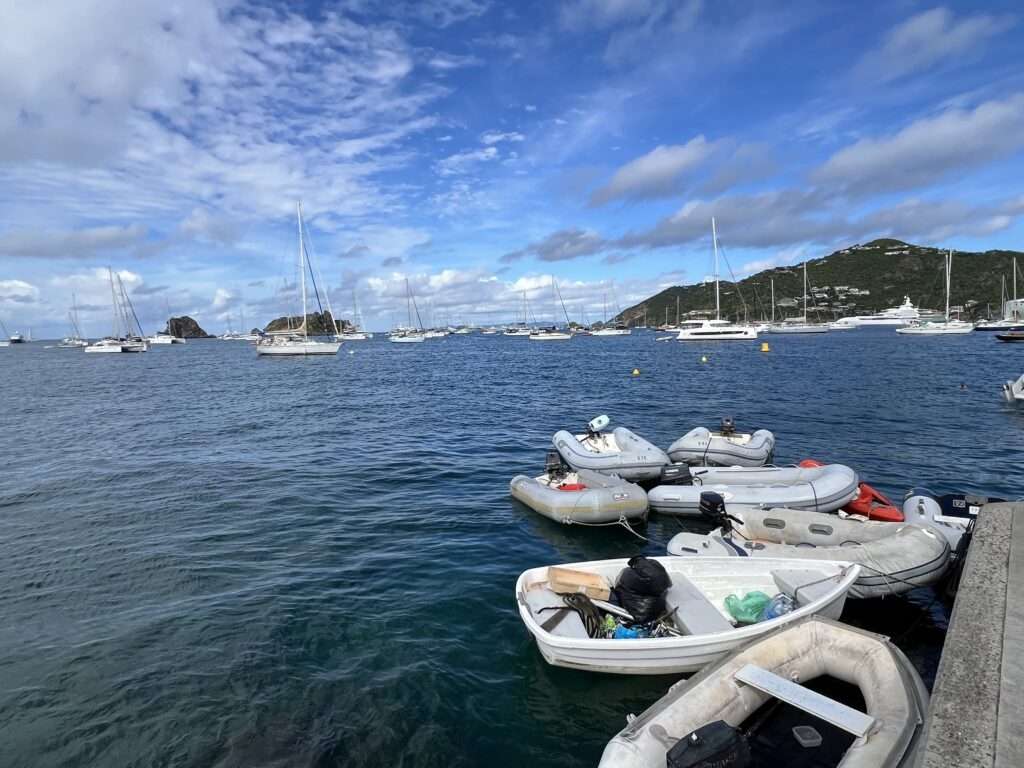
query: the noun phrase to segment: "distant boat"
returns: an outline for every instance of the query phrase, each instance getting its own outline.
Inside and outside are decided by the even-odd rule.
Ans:
[[[84,339],[81,330],[78,319],[76,302],[74,293],[72,295],[72,302],[68,317],[72,332],[69,336],[65,337],[56,346],[59,348],[83,348],[88,346],[88,341]]]
[[[868,327],[877,326],[903,326],[918,321],[925,321],[942,319],[940,314],[931,310],[924,310],[917,307],[912,303],[909,296],[904,296],[903,302],[899,307],[889,308],[875,314],[844,317],[834,321],[836,325],[864,326]]]
[[[395,343],[421,343],[426,340],[427,334],[422,331],[419,311],[412,293],[408,278],[405,281],[407,300],[407,317],[408,325],[405,327],[400,327],[392,331],[389,335],[389,341]],[[417,325],[413,326],[412,318],[414,308],[417,320]]]
[[[362,330],[362,321],[358,306],[355,289],[353,288],[352,292],[353,308],[353,324],[350,330],[336,334],[335,339],[343,341],[353,341],[368,340],[373,334]]]
[[[0,334],[2,334],[2,338],[0,338],[0,348],[5,348],[10,346],[10,336],[6,328],[0,320]]]
[[[896,332],[903,335],[961,335],[971,333],[974,329],[973,324],[965,321],[950,319],[950,298],[951,278],[952,250],[947,252],[945,261],[946,275],[946,298],[945,319],[941,321],[931,321],[917,322],[905,327],[897,328]]]
[[[297,206],[297,215],[299,242],[298,257],[298,266],[301,277],[302,323],[298,329],[272,333],[260,338],[256,345],[257,354],[263,356],[291,356],[336,355],[341,345],[341,341],[323,341],[310,338],[308,331],[307,285],[306,280],[307,270],[313,275],[313,269],[305,243],[301,206],[300,202]]]
[[[714,218],[712,218],[712,227],[714,259],[715,295],[715,320],[690,321],[681,323],[677,337],[677,341],[754,340],[758,339],[758,332],[755,326],[735,324],[720,318],[720,300],[717,232]]]
[[[780,324],[771,325],[766,329],[766,333],[777,334],[811,334],[824,333],[829,330],[829,326],[819,323],[808,323],[807,316],[808,282],[807,277],[807,264],[806,259],[803,264],[803,316],[795,318],[787,318]]]
[[[85,347],[84,352],[93,354],[104,353],[137,353],[149,351],[149,344],[143,337],[135,312],[120,277],[115,275],[110,267],[108,267],[108,277],[111,289],[112,309],[112,334]]]
[[[1017,259],[1013,258],[1013,274],[1012,281],[1013,289],[1012,310],[1011,303],[1007,298],[1005,284],[1005,275],[1003,278],[1001,295],[1003,310],[1003,315],[1001,319],[978,323],[975,329],[981,331],[993,331],[997,332],[1021,330],[1024,326],[1024,318],[1021,314],[1019,307],[1017,295]]]
[[[630,329],[620,322],[609,326],[607,315],[608,311],[607,298],[607,294],[604,294],[603,301],[603,312],[604,320],[600,329],[591,329],[587,335],[594,336],[622,336],[631,334]]]

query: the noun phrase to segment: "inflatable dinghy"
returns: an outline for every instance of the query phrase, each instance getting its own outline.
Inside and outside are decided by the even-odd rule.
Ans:
[[[610,432],[603,431],[609,422],[609,417],[602,415],[589,422],[587,432],[580,435],[574,435],[565,430],[558,431],[553,437],[552,442],[564,461],[575,470],[583,469],[616,475],[630,481],[658,479],[663,467],[671,462],[665,452],[627,429],[620,427]]]
[[[618,478],[583,469],[564,471],[549,469],[546,473],[535,478],[522,475],[516,476],[510,483],[511,495],[536,512],[557,522],[565,524],[578,523],[595,524],[646,519],[648,504],[645,491],[639,486]]]
[[[695,428],[674,442],[669,448],[667,453],[672,461],[701,466],[733,466],[758,467],[771,463],[774,452],[775,442],[774,434],[767,430],[759,430],[751,434],[737,433],[732,419],[724,418],[719,432],[714,432],[704,427]]]
[[[600,593],[607,599],[611,587],[631,561],[618,559],[533,568],[520,575],[515,588],[520,615],[546,661],[552,665],[597,672],[624,674],[662,674],[695,672],[749,642],[806,616],[819,615],[839,619],[848,593],[860,573],[860,567],[848,563],[819,561],[814,563],[777,558],[754,559],[657,557],[671,581],[664,598],[667,610],[664,620],[670,625],[665,636],[622,638],[592,637],[582,615],[565,600],[573,596],[557,583],[556,570],[583,576],[581,589],[594,602]],[[733,594],[742,596],[751,591],[786,594],[795,602],[793,611],[753,624],[735,627],[724,603]],[[593,605],[600,608],[611,605],[598,599]]]
[[[929,527],[946,538],[952,549],[956,550],[964,533],[976,518],[982,506],[988,503],[997,503],[1005,500],[969,494],[957,494],[937,495],[926,489],[914,487],[904,496],[903,511],[905,520],[916,525]]]
[[[852,501],[843,507],[843,511],[850,515],[860,515],[871,520],[878,520],[886,522],[904,522],[904,517],[901,509],[896,507],[890,499],[865,482],[860,482],[858,488],[858,496]],[[806,459],[800,462],[799,467],[819,467],[825,465],[813,459]]]
[[[1003,391],[1005,399],[1010,403],[1024,403],[1024,374],[1015,381],[1007,381],[1003,386]]]
[[[756,641],[685,681],[679,681],[658,701],[626,725],[606,746],[599,768],[659,768],[676,765],[713,766],[788,765],[841,766],[845,768],[907,768],[915,763],[930,699],[918,673],[904,654],[887,638],[820,617],[812,617],[784,627]],[[835,685],[839,680],[853,687]]]
[[[709,534],[679,533],[668,542],[668,554],[696,558],[729,555],[742,558],[791,558],[806,561],[846,561],[862,565],[861,574],[850,592],[851,597],[860,598],[884,597],[935,583],[946,571],[950,558],[950,547],[947,539],[929,528],[912,525],[859,520],[793,509],[741,509],[734,505],[725,513],[721,498],[710,492],[704,500],[706,517],[721,522],[721,527]]]
[[[824,512],[836,511],[858,497],[858,475],[851,468],[837,464],[814,467],[703,467],[697,468],[673,467],[663,475],[671,478],[672,484],[661,484],[647,492],[651,510],[663,514],[694,516],[700,515],[700,497],[702,492],[712,490],[720,494],[729,505],[745,505],[767,507],[784,507]]]

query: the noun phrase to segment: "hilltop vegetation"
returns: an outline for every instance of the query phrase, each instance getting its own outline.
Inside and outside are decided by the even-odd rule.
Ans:
[[[332,316],[328,311],[322,313],[316,312],[307,314],[308,328],[308,335],[332,335],[337,332],[345,332],[351,329],[352,324],[343,319],[336,320],[337,331],[332,329]],[[267,333],[301,328],[302,316],[282,316],[269,322],[263,330]]]
[[[918,306],[942,310],[945,302],[944,251],[891,239],[879,239],[866,244],[853,246],[807,262],[809,291],[808,314],[826,321],[844,315],[869,313],[900,304],[906,294]],[[1001,311],[1001,277],[1006,276],[1007,292],[1011,291],[1013,259],[1018,256],[1018,287],[1024,293],[1024,253],[1012,251],[988,251],[980,253],[954,252],[952,276],[951,306],[963,306],[963,319],[987,317],[989,309],[997,317]],[[802,264],[763,270],[737,283],[721,280],[720,287],[722,316],[737,319],[763,319],[771,315],[771,281],[775,282],[776,318],[802,314],[803,281]],[[714,310],[714,283],[673,286],[623,311],[618,319],[631,323],[641,322],[646,311],[648,324],[653,325],[676,319],[677,298],[680,317]]]

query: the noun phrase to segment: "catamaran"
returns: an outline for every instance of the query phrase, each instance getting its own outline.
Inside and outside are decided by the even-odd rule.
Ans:
[[[110,283],[112,304],[112,334],[83,348],[86,353],[134,353],[147,352],[150,346],[143,336],[136,314],[119,275],[115,275],[108,266],[108,278]]]
[[[810,323],[807,319],[808,285],[807,272],[807,264],[806,259],[803,264],[803,313],[802,317],[787,318],[780,324],[773,324],[767,328],[766,332],[774,334],[799,334],[824,333],[829,330],[827,325]]]
[[[734,324],[727,320],[722,320],[720,313],[719,262],[718,254],[717,231],[714,217],[712,217],[712,228],[714,260],[715,296],[715,320],[687,321],[682,323],[676,340],[683,341],[753,340],[758,338],[758,332],[755,327],[748,325]]]
[[[897,333],[905,335],[957,335],[971,333],[974,329],[973,324],[965,321],[950,319],[950,295],[952,251],[947,252],[945,261],[946,279],[946,296],[945,319],[941,321],[930,321],[920,322],[896,329]]]
[[[299,237],[298,264],[300,275],[302,310],[302,320],[299,328],[282,332],[271,332],[260,338],[256,345],[257,355],[290,356],[333,355],[337,353],[341,345],[341,341],[325,341],[310,337],[308,331],[309,321],[306,274],[308,269],[311,279],[314,272],[306,246],[306,240],[304,234],[301,203],[297,203],[297,211],[298,233]],[[313,287],[319,305],[319,292],[314,278]],[[333,312],[330,316],[333,324]]]
[[[1019,330],[1024,327],[1024,315],[1021,310],[1017,295],[1017,261],[1014,257],[1012,278],[1013,292],[1012,302],[1008,300],[1006,293],[1005,276],[1003,278],[1001,296],[1003,308],[1003,318],[980,323],[975,326],[978,331],[995,331],[999,332],[1013,330]]]
[[[608,313],[607,294],[603,294],[603,314],[604,320],[600,329],[592,329],[588,334],[592,336],[616,336],[631,335],[631,330],[620,322],[612,325],[608,325]],[[613,298],[615,298],[614,291],[614,284],[613,287]],[[616,299],[616,305],[618,304]]]

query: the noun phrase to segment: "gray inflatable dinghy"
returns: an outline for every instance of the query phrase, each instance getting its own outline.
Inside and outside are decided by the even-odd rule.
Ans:
[[[929,706],[928,692],[910,660],[887,638],[816,616],[788,625],[743,647],[695,676],[675,683],[667,693],[639,716],[627,718],[627,725],[607,744],[598,768],[663,768],[667,765],[810,765],[849,768],[907,768],[915,764]],[[830,697],[806,685],[823,676],[843,681],[858,689],[860,701],[842,689],[829,689]],[[845,750],[813,751],[824,740],[848,745]],[[794,707],[803,713],[795,720],[805,724],[793,727],[793,716],[785,714]],[[807,763],[793,753],[807,751]],[[772,701],[791,707],[769,707]]]
[[[576,471],[551,471],[534,478],[520,474],[511,480],[510,487],[512,496],[539,514],[562,524],[581,523],[593,524],[613,523],[624,519],[628,521],[643,520],[647,517],[648,503],[645,491],[639,486],[616,477],[583,469]]]
[[[700,497],[702,492],[711,490],[720,494],[728,505],[744,505],[766,507],[787,507],[822,512],[834,512],[857,497],[859,480],[855,471],[845,465],[830,464],[815,467],[695,467],[688,470],[683,466],[672,484],[660,485],[647,492],[651,510],[663,514],[694,516],[700,515]]]
[[[771,463],[774,454],[775,438],[772,432],[762,429],[749,434],[736,432],[732,419],[724,418],[720,431],[714,432],[704,427],[695,428],[674,442],[668,449],[668,455],[673,462],[680,462],[692,465],[707,466],[711,465],[757,467]]]
[[[669,555],[696,557],[718,557],[723,556],[789,558],[806,560],[846,561],[861,565],[860,573],[850,592],[852,598],[872,598],[904,593],[912,589],[934,583],[946,572],[950,557],[950,547],[945,537],[929,528],[906,524],[864,520],[785,508],[765,509],[728,507],[728,517],[723,516],[720,499],[709,503],[720,508],[705,514],[722,521],[722,526],[709,534],[679,533],[668,542]]]
[[[615,475],[630,481],[655,479],[660,476],[662,468],[671,462],[664,451],[625,428],[619,427],[609,432],[603,431],[609,422],[609,417],[602,415],[589,422],[587,432],[576,436],[565,430],[558,431],[552,438],[553,445],[568,465],[577,470],[583,469]]]

